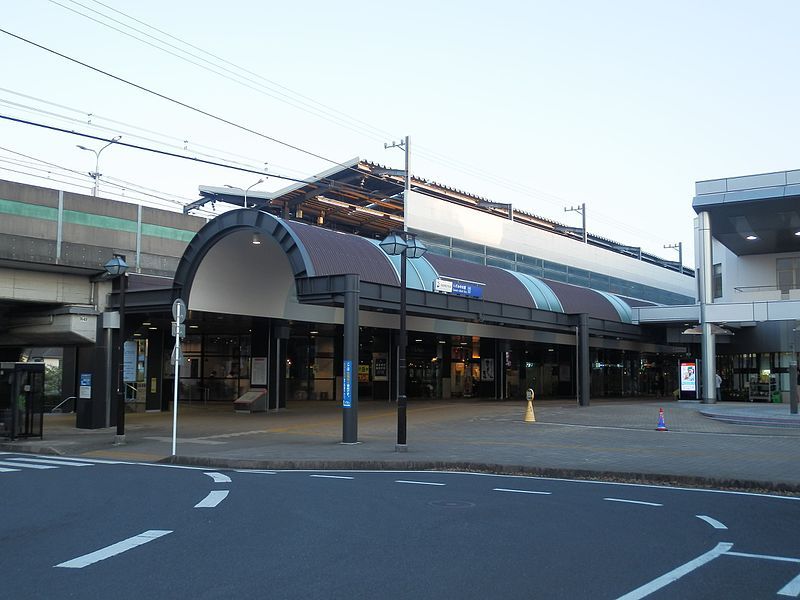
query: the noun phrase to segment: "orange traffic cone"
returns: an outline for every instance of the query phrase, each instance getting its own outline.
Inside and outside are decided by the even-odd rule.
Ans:
[[[659,408],[659,414],[658,423],[656,429],[656,431],[668,431],[668,429],[665,423],[664,417],[664,413],[663,408]]]

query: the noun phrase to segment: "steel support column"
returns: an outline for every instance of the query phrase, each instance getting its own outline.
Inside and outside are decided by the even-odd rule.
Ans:
[[[359,276],[355,274],[349,274],[345,276],[344,303],[344,329],[343,358],[345,367],[343,371],[343,431],[342,444],[354,444],[358,442],[358,361],[359,339]]]
[[[701,212],[698,216],[697,223],[700,246],[700,253],[698,266],[700,306],[700,323],[702,331],[701,348],[702,364],[701,373],[702,403],[716,403],[716,356],[715,339],[711,332],[711,323],[707,321],[707,305],[713,302],[712,248],[710,218],[708,212]]]
[[[578,347],[579,397],[579,402],[580,406],[590,406],[590,398],[591,375],[590,366],[589,333],[589,315],[584,313],[579,315],[578,338]]]

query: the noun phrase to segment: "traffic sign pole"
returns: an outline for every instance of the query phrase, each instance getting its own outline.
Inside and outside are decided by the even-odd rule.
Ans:
[[[174,355],[175,361],[174,380],[173,419],[172,446],[172,456],[176,456],[177,428],[178,398],[179,394],[179,375],[182,356],[180,342],[184,327],[183,323],[186,315],[186,306],[182,299],[177,299],[173,304],[172,309],[172,313],[175,320],[173,324],[173,334],[175,337],[175,348]]]

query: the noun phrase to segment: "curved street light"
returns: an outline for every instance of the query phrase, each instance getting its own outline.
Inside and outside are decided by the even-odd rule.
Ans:
[[[100,176],[99,169],[99,158],[102,151],[119,140],[122,136],[116,136],[98,151],[82,145],[77,145],[76,147],[82,150],[93,152],[96,156],[96,164],[95,171],[88,174],[94,179],[93,197],[97,197],[99,189],[99,180]]]
[[[103,266],[110,279],[120,278],[119,290],[120,294],[119,301],[119,333],[117,349],[119,364],[124,365],[125,321],[125,293],[127,286],[127,274],[128,266],[123,255],[116,254]],[[117,379],[118,390],[117,409],[117,419],[116,426],[117,430],[115,444],[124,444],[125,440],[125,387],[124,374],[122,383]],[[109,397],[107,401],[109,408],[112,404]]]
[[[406,385],[406,347],[407,343],[406,320],[406,258],[421,258],[427,250],[426,246],[416,238],[415,234],[405,231],[392,231],[379,245],[386,254],[394,256],[400,255],[401,266],[400,271],[400,329],[398,345],[398,394],[397,399],[398,421],[396,451],[402,452],[407,450],[407,408]]]

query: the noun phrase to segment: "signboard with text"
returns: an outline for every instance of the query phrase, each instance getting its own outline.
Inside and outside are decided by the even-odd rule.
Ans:
[[[434,282],[434,292],[464,296],[475,298],[483,298],[483,284],[479,283],[452,279],[437,278]]]
[[[344,360],[343,381],[343,408],[350,408],[352,404],[352,361],[348,360]]]

